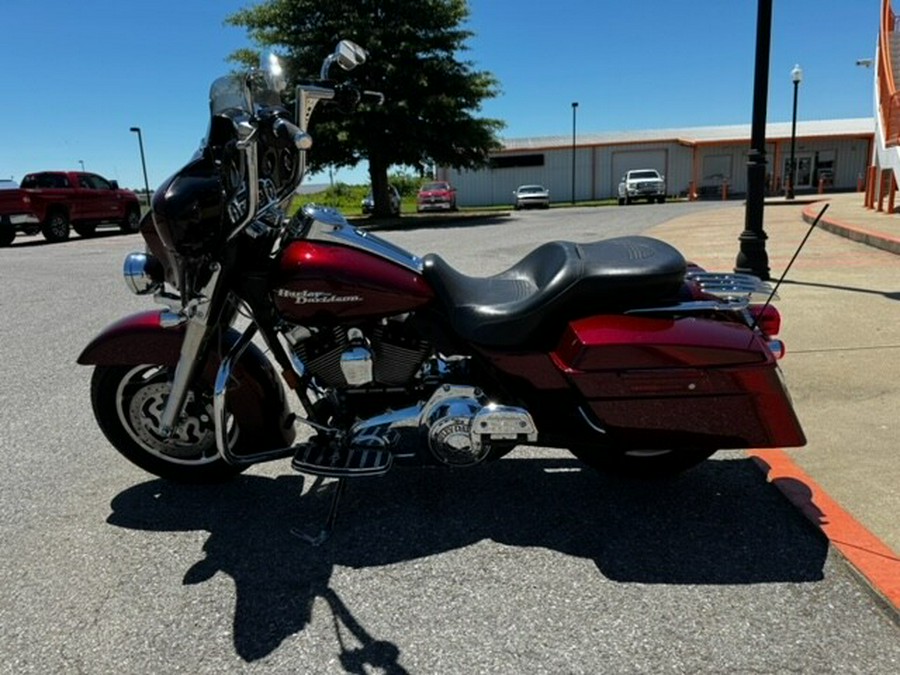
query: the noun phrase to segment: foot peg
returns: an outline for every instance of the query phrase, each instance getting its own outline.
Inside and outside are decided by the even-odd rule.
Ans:
[[[299,472],[320,476],[338,478],[373,476],[386,473],[392,466],[393,457],[390,452],[366,448],[332,447],[312,440],[299,446],[291,463],[293,469]]]

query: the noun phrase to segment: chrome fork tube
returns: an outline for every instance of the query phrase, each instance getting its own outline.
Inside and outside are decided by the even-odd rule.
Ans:
[[[177,421],[182,412],[189,385],[196,371],[202,347],[208,334],[210,317],[211,302],[216,290],[220,276],[221,266],[216,265],[211,278],[204,288],[198,302],[189,305],[183,310],[189,317],[186,326],[184,339],[168,397],[160,421],[160,432],[166,438],[172,437]]]
[[[217,448],[221,456],[232,464],[236,464],[237,460],[231,453],[228,446],[227,431],[226,409],[225,405],[227,389],[235,363],[250,344],[257,331],[257,324],[252,322],[231,349],[228,354],[223,360],[218,370],[214,391],[214,425]]]

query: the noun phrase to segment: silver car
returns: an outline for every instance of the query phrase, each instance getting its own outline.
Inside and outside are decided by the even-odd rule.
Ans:
[[[391,215],[398,216],[400,213],[401,198],[397,189],[393,185],[389,185],[390,211]],[[372,214],[374,211],[374,200],[373,195],[370,191],[361,202],[361,209],[364,214]]]
[[[549,190],[543,186],[534,184],[536,185],[521,185],[513,192],[514,198],[514,209],[519,209],[535,207],[538,208],[549,208],[550,198]]]

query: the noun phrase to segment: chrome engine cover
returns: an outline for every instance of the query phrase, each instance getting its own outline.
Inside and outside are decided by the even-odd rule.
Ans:
[[[402,456],[425,437],[431,456],[441,464],[458,467],[474,465],[484,460],[497,445],[513,446],[519,443],[537,441],[537,430],[530,414],[521,408],[490,403],[479,389],[468,386],[444,385],[435,391],[427,402],[357,423],[351,431],[350,446],[371,448],[376,447],[393,451],[396,456]]]

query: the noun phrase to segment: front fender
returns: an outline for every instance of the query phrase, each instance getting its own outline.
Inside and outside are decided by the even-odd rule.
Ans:
[[[242,432],[250,434],[256,441],[254,451],[286,447],[292,444],[295,435],[283,386],[272,365],[259,348],[252,344],[244,352],[236,364],[226,398],[226,406],[235,417]],[[128,316],[108,326],[87,345],[76,360],[82,365],[119,366],[149,364],[174,367],[179,359],[185,332],[184,326],[162,327],[160,319],[162,311],[147,311]],[[199,376],[211,393],[221,361],[241,334],[231,327],[223,333],[209,354]]]
[[[174,366],[178,361],[185,331],[183,326],[162,328],[160,319],[162,312],[152,310],[127,316],[108,326],[87,345],[78,357],[77,362],[82,365],[127,365],[150,364]]]

